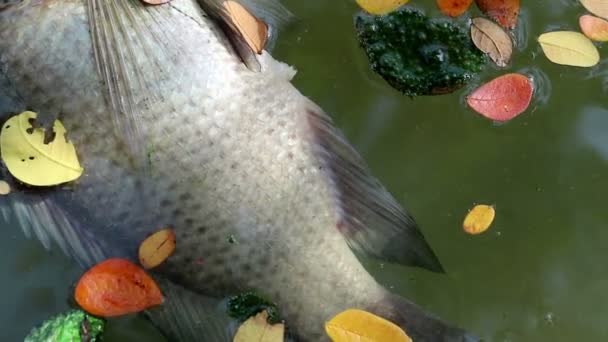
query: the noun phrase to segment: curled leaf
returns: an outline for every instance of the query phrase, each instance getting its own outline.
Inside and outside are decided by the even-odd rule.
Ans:
[[[480,234],[484,232],[489,228],[493,221],[495,217],[495,210],[493,206],[485,205],[476,205],[466,216],[463,223],[463,227],[464,231],[468,233],[473,235]]]
[[[513,44],[509,35],[498,25],[491,21],[484,18],[473,18],[471,26],[471,36],[474,43],[480,50],[489,55],[490,58],[499,66],[504,67],[509,63],[513,50]]]
[[[263,311],[245,321],[239,328],[232,342],[284,342],[284,335],[285,327],[283,323],[276,324],[272,325],[268,323],[268,312]]]
[[[252,50],[259,54],[262,52],[266,45],[268,37],[268,26],[252,14],[242,5],[236,1],[228,0],[223,2],[223,4],[231,19],[245,40]]]
[[[580,0],[580,1],[585,8],[594,15],[608,19],[608,1],[606,0]]]
[[[412,342],[412,340],[400,327],[389,321],[365,311],[354,309],[350,309],[338,314],[329,321],[325,323],[325,330],[332,340],[334,342],[384,341],[399,342]]]
[[[379,15],[388,13],[398,8],[410,0],[356,0],[359,6],[368,13],[373,14]]]
[[[548,59],[552,62],[557,64],[584,67],[590,67],[595,65],[599,62],[600,58],[598,50],[586,36],[578,32],[568,31],[556,31],[542,34],[538,39],[542,49]]]
[[[608,21],[591,15],[584,15],[579,18],[579,24],[582,32],[591,40],[603,42],[608,41]]]
[[[520,9],[520,0],[475,0],[476,4],[482,12],[503,27],[507,29],[512,29],[516,26]]]
[[[517,116],[527,109],[531,101],[533,90],[533,85],[529,78],[523,75],[514,73],[501,76],[483,85],[477,89],[467,97],[467,104],[476,111],[487,118],[497,121],[507,121]]]
[[[144,240],[139,247],[139,259],[142,266],[147,269],[153,268],[164,262],[174,252],[176,245],[176,237],[174,231],[168,228],[156,232]]]
[[[161,292],[154,280],[139,267],[127,260],[121,259],[109,259],[96,265],[87,271],[80,279],[75,290],[75,300],[84,310],[94,315],[102,317],[110,317],[139,312],[156,305],[160,305],[163,300]]]
[[[472,4],[473,0],[436,0],[437,5],[441,12],[447,16],[453,17],[457,17],[461,15],[467,11],[471,4]]]
[[[49,143],[45,143],[45,130],[41,128],[34,128],[32,123],[37,119],[37,113],[26,111],[9,119],[4,125],[0,134],[0,146],[2,159],[10,172],[15,178],[26,184],[37,186],[50,186],[72,181],[80,177],[83,172],[78,160],[74,146],[65,139],[66,130],[59,120],[55,120],[53,128],[56,137]]]

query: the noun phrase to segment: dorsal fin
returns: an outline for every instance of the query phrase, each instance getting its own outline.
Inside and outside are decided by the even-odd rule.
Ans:
[[[353,250],[385,261],[421,267],[437,272],[444,272],[441,264],[427,243],[412,217],[403,209],[380,183],[377,179],[373,178],[365,162],[333,125],[331,119],[319,108],[311,103],[308,112],[308,120],[317,148],[317,154],[335,189],[335,194],[340,210],[340,219],[336,228],[340,230]]]
[[[261,66],[255,57],[256,52],[247,44],[245,39],[240,31],[232,21],[224,5],[225,0],[198,0],[201,7],[211,18],[215,20],[222,29],[237,53],[250,70],[256,71],[260,71]],[[256,17],[267,25],[269,29],[268,45],[267,50],[271,47],[277,35],[278,29],[290,19],[292,15],[287,9],[280,4],[279,0],[232,0],[240,4]]]

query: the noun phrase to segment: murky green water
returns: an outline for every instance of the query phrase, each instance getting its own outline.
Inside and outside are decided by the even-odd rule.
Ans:
[[[497,125],[475,114],[463,105],[464,90],[448,96],[409,99],[394,91],[368,69],[366,58],[358,47],[352,27],[353,16],[357,10],[353,1],[290,0],[286,3],[299,19],[281,38],[274,55],[298,67],[297,86],[329,112],[366,159],[375,173],[391,191],[417,218],[428,240],[448,271],[448,275],[436,275],[423,271],[374,263],[368,265],[383,283],[449,321],[462,326],[491,341],[602,341],[608,336],[608,268],[603,264],[608,252],[608,213],[603,195],[608,191],[608,120],[606,63],[590,70],[553,65],[545,59],[534,38],[543,32],[554,28],[577,29],[577,20],[583,9],[576,0],[524,1],[520,32],[520,48],[509,71],[522,71],[534,76],[538,86],[536,99],[526,113],[507,124]],[[26,240],[17,227],[9,226],[0,244],[0,269],[2,273],[0,321],[2,341],[19,341],[34,324],[67,308],[69,285],[77,279],[78,272],[67,259],[57,253],[46,253],[36,242]],[[496,205],[497,217],[491,231],[473,238],[461,232],[462,219],[471,205],[482,202]],[[109,341],[161,340],[152,328],[141,320],[127,318],[110,324]],[[485,81],[507,71],[490,68],[480,78]],[[433,0],[422,6],[437,14]],[[608,50],[600,48],[600,53],[608,57]]]

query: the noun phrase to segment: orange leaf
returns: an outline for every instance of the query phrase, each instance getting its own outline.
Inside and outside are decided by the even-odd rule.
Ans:
[[[475,0],[476,4],[482,12],[506,29],[512,29],[516,26],[520,9],[520,0]]]
[[[463,14],[469,8],[473,1],[474,0],[436,0],[437,5],[443,14],[447,16],[453,17],[457,17]]]
[[[104,261],[89,269],[80,279],[75,290],[75,298],[77,303],[86,311],[94,315],[105,317],[110,317],[139,312],[156,305],[160,305],[163,299],[160,289],[154,281],[144,270],[127,260],[114,258]]]
[[[463,227],[464,231],[470,234],[475,235],[482,233],[488,229],[492,223],[495,217],[495,210],[493,206],[485,205],[476,205],[466,216],[463,223]]]
[[[529,78],[523,75],[514,73],[501,76],[478,88],[466,98],[467,104],[476,111],[487,118],[498,121],[507,121],[517,116],[527,109],[530,103],[533,92],[533,88],[532,83]]]
[[[579,23],[581,30],[586,36],[592,40],[599,41],[603,42],[608,41],[608,21],[591,15],[584,15],[579,18]]]
[[[268,26],[252,14],[241,4],[235,1],[229,0],[223,2],[223,5],[230,17],[230,18],[245,40],[249,47],[257,53],[260,54],[266,45],[268,37]]]

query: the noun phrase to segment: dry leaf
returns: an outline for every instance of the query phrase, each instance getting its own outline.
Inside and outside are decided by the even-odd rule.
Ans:
[[[338,314],[329,321],[325,323],[325,329],[333,342],[359,342],[363,341],[376,342],[384,341],[399,342],[412,342],[412,340],[400,327],[389,321],[365,311],[354,309],[350,309]]]
[[[262,52],[266,45],[268,37],[268,25],[253,15],[244,7],[239,2],[229,0],[224,2],[223,5],[229,14],[232,21],[252,50],[259,54]]]
[[[359,6],[367,12],[373,14],[380,15],[388,13],[398,8],[410,0],[356,0]]]
[[[174,231],[169,228],[158,231],[151,235],[143,241],[140,245],[138,254],[140,262],[144,268],[148,269],[156,267],[165,261],[174,252],[176,245],[176,237]]]
[[[512,29],[516,26],[520,9],[520,0],[475,0],[477,5],[482,12],[506,29]]]
[[[71,142],[67,141],[65,136],[66,130],[59,120],[54,121],[53,131],[56,137],[49,143],[45,145],[45,130],[31,126],[37,117],[36,113],[27,111],[12,117],[5,123],[0,134],[0,146],[2,159],[12,175],[20,181],[27,184],[37,186],[50,186],[72,181],[80,177],[83,172],[78,160],[75,149]]]
[[[466,216],[463,223],[463,227],[464,231],[470,234],[474,235],[482,233],[488,229],[492,223],[495,217],[495,210],[493,206],[485,205],[476,205]]]
[[[436,0],[438,6],[442,13],[448,16],[453,17],[457,17],[461,15],[467,11],[471,4],[472,4],[473,0]]]
[[[608,41],[608,21],[591,15],[584,15],[579,18],[579,23],[581,30],[586,36],[592,40],[603,42]]]
[[[272,325],[268,323],[268,312],[265,310],[261,312],[245,321],[239,328],[232,342],[283,342],[284,340],[285,325],[281,323]]]
[[[491,21],[484,18],[473,18],[471,26],[471,36],[474,43],[480,50],[489,55],[490,58],[499,66],[504,67],[509,63],[513,50],[513,44],[509,35],[498,25]]]
[[[466,100],[468,105],[483,116],[496,121],[507,121],[517,116],[526,110],[530,104],[533,93],[533,85],[529,78],[520,74],[513,73],[501,76],[481,86],[469,95]]]
[[[75,290],[75,300],[84,310],[94,315],[104,317],[110,317],[139,312],[156,305],[160,305],[163,299],[160,289],[151,277],[146,274],[144,270],[127,260],[121,259],[109,259],[96,265],[87,271],[80,279]]]
[[[590,67],[595,65],[599,62],[600,58],[598,50],[586,36],[579,32],[567,31],[557,31],[542,34],[538,40],[547,58],[554,63],[558,64],[583,67]]]
[[[11,188],[9,184],[5,181],[0,181],[0,195],[7,195],[11,192]]]
[[[590,12],[598,16],[603,18],[608,19],[608,0],[580,0],[580,1],[585,8]]]

